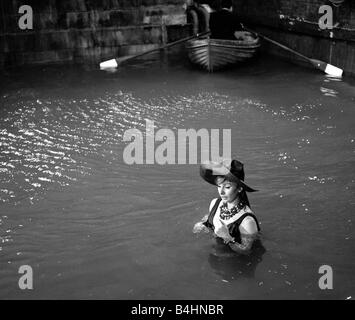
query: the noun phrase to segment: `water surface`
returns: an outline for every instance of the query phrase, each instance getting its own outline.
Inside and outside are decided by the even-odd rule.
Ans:
[[[112,73],[81,67],[46,67],[15,70],[0,77],[0,298],[79,299],[344,299],[355,296],[355,251],[353,221],[354,206],[355,98],[354,81],[328,78],[321,73],[269,59],[261,59],[251,64],[223,72],[209,74],[193,68],[187,62],[170,57],[165,62],[154,59],[128,65]],[[137,128],[144,133],[146,119],[153,120],[157,128],[180,129],[232,129],[232,153],[245,164],[246,182],[260,192],[249,195],[252,207],[261,224],[265,252],[257,252],[251,258],[238,257],[216,243],[209,235],[196,235],[191,232],[194,223],[205,214],[211,200],[217,196],[217,190],[199,178],[198,165],[126,165],[123,160],[123,135],[126,129]],[[34,290],[22,292],[18,287],[20,265],[31,265],[34,272]],[[320,290],[318,269],[323,265],[331,266],[334,273],[333,290]]]

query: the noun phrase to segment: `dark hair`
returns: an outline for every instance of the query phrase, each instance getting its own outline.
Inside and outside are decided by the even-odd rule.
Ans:
[[[232,0],[222,0],[221,3],[221,8],[228,8],[232,7]]]
[[[249,206],[247,207],[251,207],[249,202],[247,194],[245,190],[244,190],[240,192],[239,195],[240,200],[243,204]]]

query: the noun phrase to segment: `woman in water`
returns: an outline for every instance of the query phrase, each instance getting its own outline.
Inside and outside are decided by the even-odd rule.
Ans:
[[[195,224],[193,231],[195,233],[203,231],[208,232],[213,231],[215,236],[221,239],[234,251],[241,254],[249,254],[252,250],[253,245],[258,236],[260,229],[258,221],[251,210],[248,198],[246,192],[252,192],[257,191],[244,184],[244,171],[243,164],[237,160],[225,160],[219,163],[215,163],[211,162],[207,164],[201,165],[200,172],[202,178],[206,181],[217,186],[220,197],[212,200],[209,209],[209,214],[204,217],[201,221]]]

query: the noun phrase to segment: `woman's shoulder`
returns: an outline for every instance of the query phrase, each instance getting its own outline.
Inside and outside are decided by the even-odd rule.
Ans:
[[[241,233],[248,234],[254,234],[258,232],[258,229],[257,222],[253,216],[247,215],[242,221],[240,224],[240,229]],[[252,213],[251,211],[250,213]]]

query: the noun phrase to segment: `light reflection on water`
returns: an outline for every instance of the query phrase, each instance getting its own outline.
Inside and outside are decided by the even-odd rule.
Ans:
[[[278,298],[335,298],[344,299],[354,293],[355,281],[352,271],[355,265],[352,220],[354,201],[354,87],[296,67],[258,64],[223,73],[207,74],[181,66],[162,65],[151,63],[142,68],[127,67],[115,73],[75,70],[50,73],[51,69],[34,74],[30,72],[12,76],[12,82],[3,88],[0,97],[0,182],[0,297],[5,298],[187,298],[211,299]],[[124,131],[134,127],[144,132],[146,119],[153,120],[158,128],[232,129],[232,152],[245,163],[247,182],[261,191],[251,196],[251,203],[261,223],[266,251],[249,259],[237,259],[207,235],[192,235],[191,227],[205,212],[216,191],[199,179],[197,165],[125,165],[122,158]],[[18,266],[29,263],[34,269],[36,290],[27,295],[16,289]],[[318,287],[318,267],[329,263],[336,271],[338,284],[332,292],[322,292]]]

